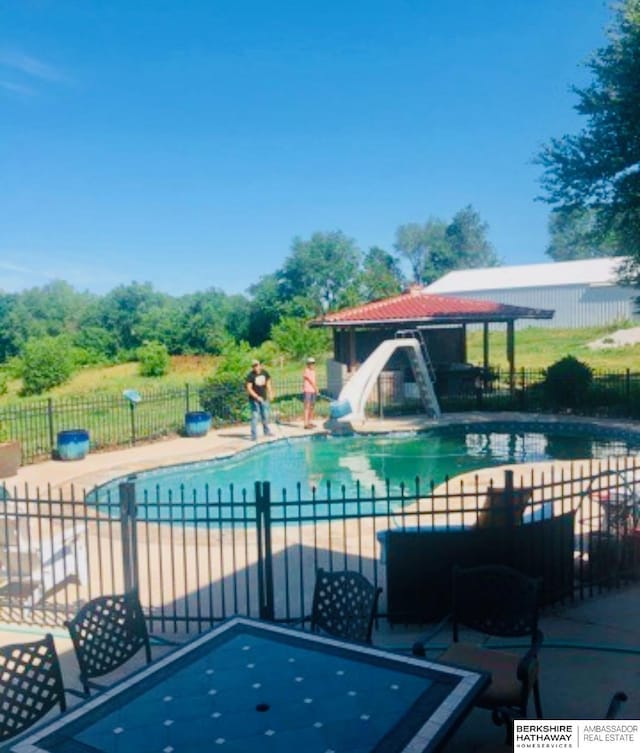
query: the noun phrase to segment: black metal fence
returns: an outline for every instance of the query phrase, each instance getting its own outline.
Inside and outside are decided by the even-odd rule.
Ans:
[[[10,437],[21,441],[23,463],[30,463],[51,456],[55,448],[57,431],[82,427],[90,432],[92,449],[131,445],[138,441],[148,441],[183,430],[185,412],[201,409],[199,384],[188,384],[181,388],[150,389],[143,392],[141,401],[135,407],[120,395],[96,395],[91,397],[31,399],[27,402],[0,407],[0,422]],[[490,411],[552,411],[556,408],[549,403],[542,388],[545,373],[541,370],[520,370],[514,376],[499,369],[493,369],[481,378],[451,380],[436,385],[439,400],[443,411],[485,410]],[[640,373],[627,370],[617,372],[594,372],[594,380],[588,392],[572,412],[594,416],[640,418]],[[419,403],[388,387],[383,373],[367,407],[368,413],[385,416],[422,410]],[[274,378],[277,398],[273,407],[284,421],[299,419],[302,414],[299,379],[278,379],[276,374]],[[238,420],[230,414],[228,402],[221,398],[212,411],[215,425],[222,426]],[[329,414],[329,401],[321,400],[317,405],[317,413],[321,417]]]
[[[640,458],[619,457],[600,462],[576,463],[563,472],[543,474],[534,469],[522,476],[507,472],[488,484],[447,483],[424,488],[417,482],[379,490],[323,487],[293,498],[262,481],[236,492],[233,488],[187,495],[182,488],[151,495],[141,494],[133,480],[125,481],[114,496],[72,498],[4,487],[0,504],[0,620],[58,625],[89,598],[137,586],[152,630],[159,632],[198,632],[233,614],[281,620],[299,620],[310,611],[316,569],[359,571],[383,589],[379,612],[392,623],[423,623],[439,618],[448,608],[450,572],[454,564],[506,563],[542,580],[542,602],[547,605],[588,597],[598,591],[619,586],[640,576]]]

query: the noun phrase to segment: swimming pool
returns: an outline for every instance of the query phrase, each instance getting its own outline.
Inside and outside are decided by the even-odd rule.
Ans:
[[[596,437],[581,433],[568,433],[566,429],[535,431],[530,426],[518,427],[441,427],[427,432],[366,436],[356,435],[344,437],[318,436],[264,444],[229,457],[143,472],[135,476],[136,496],[143,519],[170,519],[181,506],[189,506],[196,517],[205,517],[211,503],[226,508],[221,515],[225,520],[234,517],[234,507],[245,507],[254,500],[253,489],[255,481],[270,481],[273,501],[320,501],[330,503],[313,509],[316,515],[327,511],[331,501],[341,501],[346,514],[366,514],[376,509],[375,498],[394,497],[393,507],[402,507],[403,485],[411,499],[415,499],[417,481],[423,491],[461,473],[498,465],[559,459],[566,460],[626,455],[639,449],[640,443],[630,438]],[[116,498],[121,478],[96,489],[88,499],[99,505]]]

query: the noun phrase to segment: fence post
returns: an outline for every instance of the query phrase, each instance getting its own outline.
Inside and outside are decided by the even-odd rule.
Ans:
[[[515,506],[514,483],[514,470],[506,470],[504,473],[505,482],[504,483],[503,504],[508,528],[512,528],[516,525]]]
[[[52,398],[49,397],[47,400],[47,416],[49,436],[50,448],[50,452],[53,453],[55,446],[54,437],[53,414],[53,403]]]
[[[631,377],[630,368],[627,367],[625,374],[625,400],[627,412],[627,417],[631,417]]]
[[[271,522],[270,509],[271,499],[269,482],[255,482],[257,543],[258,547],[258,585],[259,615],[261,619],[270,620],[275,619],[272,549],[271,536]]]
[[[138,587],[137,544],[136,520],[135,485],[131,480],[119,484],[119,493],[120,515],[122,549],[124,590],[128,592]]]
[[[189,385],[187,382],[185,385],[185,412],[189,412],[190,410],[190,390]]]

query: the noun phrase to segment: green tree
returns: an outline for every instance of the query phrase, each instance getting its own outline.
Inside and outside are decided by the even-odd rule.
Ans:
[[[248,335],[247,339],[250,344],[255,346],[268,339],[271,328],[281,317],[285,301],[281,284],[276,273],[261,277],[259,281],[249,288],[249,292],[252,298],[249,308]]]
[[[361,253],[353,240],[347,237],[340,231],[314,233],[309,240],[294,238],[291,252],[278,276],[282,301],[288,301],[297,296],[307,297],[313,304],[316,315],[341,307],[357,285]]]
[[[61,335],[56,337],[47,336],[29,339],[24,346],[21,353],[21,376],[23,381],[22,394],[27,395],[40,394],[67,381],[71,377],[74,367],[71,342],[68,336]]]
[[[446,224],[441,220],[431,218],[425,224],[411,223],[398,227],[394,247],[401,257],[406,258],[410,264],[414,283],[428,283],[434,281],[439,276],[438,271],[442,259],[446,257],[448,252],[446,237]]]
[[[155,291],[150,283],[141,284],[135,281],[130,284],[118,286],[104,296],[100,301],[96,314],[97,324],[112,332],[120,349],[131,352],[142,344],[145,332],[141,332],[140,325],[145,314],[153,308],[159,306],[169,297]]]
[[[559,207],[551,212],[548,225],[550,238],[550,242],[545,253],[555,261],[562,261],[602,257],[610,255],[615,248],[615,241],[613,237],[602,237],[599,227],[595,210],[582,207],[571,207],[567,208]]]
[[[456,213],[449,224],[437,218],[430,218],[425,224],[411,223],[398,227],[394,246],[400,257],[407,259],[410,265],[414,283],[429,284],[451,270],[493,266],[499,263],[487,236],[488,226],[470,204]]]
[[[575,110],[587,120],[579,134],[552,139],[537,157],[544,170],[541,181],[545,194],[544,199],[552,205],[569,210],[595,210],[597,235],[600,239],[615,238],[616,250],[631,257],[630,274],[640,284],[640,0],[625,0],[616,9],[606,45],[594,53],[588,65],[592,76],[592,82],[584,88],[573,88],[578,100]]]
[[[362,266],[361,284],[364,299],[368,301],[392,296],[401,292],[403,288],[403,277],[397,259],[380,247],[374,246],[369,249],[364,258]]]
[[[329,347],[328,332],[316,329],[310,329],[304,320],[292,317],[284,317],[271,328],[271,340],[275,343],[279,350],[294,359],[300,359],[311,354],[323,352]]]
[[[472,206],[468,205],[456,213],[445,231],[445,236],[449,249],[449,257],[450,271],[454,269],[465,269],[496,266],[499,262],[492,246],[487,238],[488,226]],[[439,273],[443,274],[443,268]]]

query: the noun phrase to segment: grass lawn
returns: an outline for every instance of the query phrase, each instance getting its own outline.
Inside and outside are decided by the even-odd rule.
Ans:
[[[606,337],[618,328],[607,327],[576,329],[551,329],[534,327],[515,331],[515,359],[517,368],[536,369],[545,368],[567,355],[571,355],[595,369],[609,371],[620,371],[628,368],[634,371],[640,370],[640,344],[622,347],[593,350],[588,347],[588,343]],[[492,366],[508,367],[506,355],[506,330],[490,332],[489,339],[489,359]],[[482,363],[483,340],[481,331],[468,333],[467,343],[468,347],[467,356],[469,362],[478,364]]]

